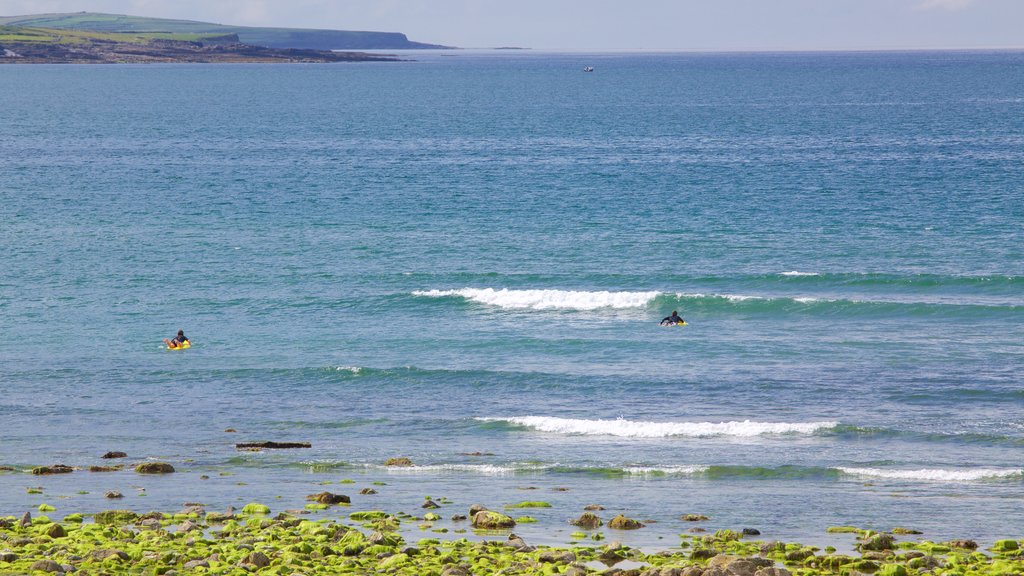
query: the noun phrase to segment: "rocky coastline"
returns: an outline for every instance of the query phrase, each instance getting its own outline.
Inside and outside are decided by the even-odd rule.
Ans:
[[[103,64],[126,63],[130,64],[153,63],[318,63],[353,62],[398,61],[395,56],[357,52],[341,52],[305,49],[273,48],[243,44],[236,41],[201,42],[195,41],[154,39],[147,42],[125,42],[113,40],[92,39],[86,42],[65,43],[21,42],[8,41],[0,42],[0,64]]]

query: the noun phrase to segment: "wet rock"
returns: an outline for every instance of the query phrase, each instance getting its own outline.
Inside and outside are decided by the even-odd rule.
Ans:
[[[695,522],[706,521],[710,519],[709,517],[704,515],[698,514],[687,514],[680,517],[681,520],[689,522]]]
[[[695,533],[693,534],[704,533],[708,531],[704,528],[698,527],[688,528],[687,531],[689,533]]]
[[[30,566],[30,570],[35,571],[41,571],[53,573],[64,573],[64,568],[55,561],[46,559],[48,560],[41,560],[37,561]]]
[[[68,536],[65,530],[60,524],[54,523],[49,526],[46,530],[46,535],[54,539],[58,538],[62,538]]]
[[[500,529],[511,528],[516,525],[515,521],[509,516],[496,512],[486,510],[482,510],[472,516],[472,527],[478,529]]]
[[[23,528],[32,524],[32,518],[30,512],[25,512],[20,519],[17,526]]]
[[[229,427],[224,430],[225,433],[236,433],[237,431],[236,429],[232,428]]]
[[[475,516],[478,512],[487,510],[487,508],[482,505],[478,504],[472,504],[469,509],[469,518]]]
[[[788,570],[784,568],[772,567],[767,567],[765,568],[760,568],[755,572],[754,576],[792,576],[792,573]]]
[[[242,563],[254,566],[258,568],[263,568],[270,565],[271,561],[267,555],[259,551],[255,551],[246,556]]]
[[[72,467],[61,464],[57,464],[52,466],[42,466],[33,468],[30,472],[34,475],[43,475],[72,473],[74,469]]]
[[[175,469],[171,464],[163,462],[147,462],[139,464],[135,468],[136,473],[148,474],[161,474],[174,473]]]
[[[535,547],[530,546],[520,537],[515,534],[510,534],[505,544],[518,552],[531,552],[535,550]]]
[[[460,455],[467,456],[481,457],[482,456],[494,456],[494,454],[490,452],[480,452],[478,451],[476,452],[460,453]]]
[[[597,511],[606,510],[603,506],[595,504],[591,504],[584,507],[585,512],[586,511]]]
[[[543,563],[568,564],[576,561],[576,554],[570,551],[546,550],[539,555],[538,560]]]
[[[762,534],[759,530],[751,528],[743,528],[741,532],[743,536],[756,536]]]
[[[123,458],[128,456],[125,452],[117,451],[109,451],[100,457],[104,459],[108,459]]]
[[[590,512],[585,512],[580,517],[575,520],[570,521],[570,524],[586,529],[595,529],[601,526],[604,522],[597,516]]]
[[[0,552],[0,562],[11,563],[9,562],[14,562],[18,559],[17,555],[8,551],[3,551],[5,552]]]
[[[959,548],[971,550],[974,550],[978,548],[978,543],[972,540],[960,539],[958,540],[953,540],[947,543],[949,546],[955,548]]]
[[[814,555],[814,552],[812,550],[804,549],[794,550],[785,553],[785,557],[786,561],[793,562],[801,562],[809,557]]]
[[[111,472],[120,471],[123,467],[119,465],[114,466],[90,466],[88,470],[91,472]]]
[[[115,491],[109,491],[105,493],[105,497],[109,499],[118,499],[123,498],[123,494],[121,492]]]
[[[176,532],[180,534],[195,530],[201,529],[200,525],[190,520],[186,520],[177,526]]]
[[[236,443],[236,449],[288,449],[311,448],[311,443],[307,442],[281,442],[266,441],[262,442],[254,442]]]
[[[862,553],[862,557],[868,560],[883,561],[887,559],[891,556],[891,553],[886,551],[868,551]]]
[[[138,523],[140,526],[146,529],[157,530],[162,528],[162,523],[160,520],[152,518],[147,518]]]
[[[612,529],[623,530],[632,530],[644,527],[645,525],[636,520],[628,518],[620,514],[608,522],[608,527]]]
[[[874,535],[864,540],[858,545],[861,550],[873,551],[892,550],[895,546],[895,540],[891,535],[882,533]]]
[[[362,495],[371,495],[379,493],[374,489],[372,488],[365,488],[358,492]]]
[[[426,500],[421,506],[421,508],[428,509],[433,509],[440,508],[440,506],[432,500],[430,499],[426,499]]]
[[[335,494],[325,491],[323,492],[306,496],[306,500],[315,501],[322,504],[334,505],[343,503],[347,504],[352,501],[348,495]]]
[[[414,466],[412,462],[409,458],[405,457],[394,457],[389,459],[385,462],[385,466],[394,467],[409,467]]]
[[[117,558],[120,560],[128,560],[129,558],[128,554],[121,550],[115,549],[98,549],[90,552],[89,557],[96,561],[104,561],[111,558]]]
[[[205,568],[210,568],[209,562],[205,560],[201,559],[195,559],[187,562],[183,565],[183,569],[187,571],[193,570],[200,567]]]
[[[892,533],[898,535],[914,535],[923,534],[923,532],[919,530],[902,527],[893,528]]]
[[[467,516],[459,514],[456,514],[451,517],[452,522],[453,521],[463,521],[467,519]]]
[[[578,566],[570,566],[563,574],[566,576],[586,576],[588,573],[586,569]]]

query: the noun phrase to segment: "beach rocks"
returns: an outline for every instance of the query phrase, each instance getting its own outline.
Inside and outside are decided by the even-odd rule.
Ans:
[[[389,459],[385,462],[385,466],[392,467],[409,467],[414,466],[412,462],[409,458],[405,457],[394,457]]]
[[[351,502],[351,500],[349,496],[338,494],[334,494],[327,491],[306,496],[306,500],[315,501],[322,504],[332,505],[343,504],[347,504]]]
[[[570,551],[547,550],[538,555],[538,560],[543,563],[566,564],[576,561],[576,554]]]
[[[183,565],[183,569],[187,571],[191,571],[197,568],[209,568],[210,566],[209,562],[205,560],[201,559],[195,559],[187,562]]]
[[[104,459],[108,459],[123,458],[128,456],[125,452],[117,451],[108,451],[100,457]]]
[[[70,473],[74,470],[72,467],[61,464],[57,464],[52,466],[43,466],[32,468],[31,473],[34,475],[40,475],[63,474]]]
[[[238,443],[235,445],[237,449],[245,450],[256,449],[288,449],[311,448],[311,443],[307,442],[284,442],[263,441],[259,442],[250,442]]]
[[[359,494],[364,495],[373,495],[378,493],[375,489],[371,488],[365,488],[360,490]]]
[[[973,550],[978,549],[978,544],[973,540],[961,539],[959,540],[953,540],[948,542],[949,547],[958,548]]]
[[[645,525],[636,520],[628,518],[620,514],[608,522],[608,528],[620,530],[635,530],[644,527]]]
[[[23,528],[32,525],[32,518],[30,512],[25,512],[22,516],[18,522],[18,527]]]
[[[762,534],[759,530],[751,528],[743,528],[741,532],[742,535],[747,536],[756,536]]]
[[[863,551],[871,551],[892,550],[895,546],[895,541],[892,535],[882,533],[870,536],[860,542],[859,549]]]
[[[64,573],[64,568],[55,561],[46,559],[48,560],[41,560],[37,561],[30,566],[30,570],[35,571],[40,571],[52,573]]]
[[[66,537],[67,534],[65,530],[60,524],[55,523],[48,526],[45,532],[47,536],[54,539]]]
[[[601,526],[604,522],[597,516],[590,512],[585,512],[578,518],[576,520],[570,521],[570,524],[586,529],[595,529]]]
[[[246,556],[242,563],[248,565],[258,568],[263,568],[269,566],[271,562],[270,558],[264,553],[259,551],[255,551]]]
[[[118,499],[123,498],[123,494],[121,492],[117,491],[108,491],[105,493],[105,497],[109,499]]]
[[[487,510],[481,510],[472,516],[472,527],[476,529],[500,529],[511,528],[516,525],[515,521],[510,517],[500,513]]]
[[[710,519],[709,517],[704,515],[698,514],[686,514],[682,516],[681,515],[680,519],[687,522],[695,522],[706,521]]]
[[[590,504],[592,505],[588,505],[583,508],[586,511],[601,511],[606,509],[603,506],[595,504]]]
[[[892,529],[892,534],[899,535],[914,535],[923,534],[923,532],[919,530],[901,527],[897,527]]]
[[[427,498],[420,508],[428,509],[432,509],[441,508],[438,504],[431,499]]]
[[[112,558],[116,558],[120,560],[128,560],[129,558],[128,554],[118,549],[109,548],[105,549],[97,549],[89,552],[89,556],[92,560],[99,561],[104,561]]]
[[[18,559],[17,555],[11,552],[7,551],[2,551],[4,552],[0,552],[0,562],[9,563],[14,562]]]
[[[121,525],[135,522],[140,517],[135,512],[128,510],[108,510],[94,514],[94,521],[96,524],[113,525]]]
[[[175,469],[171,464],[163,462],[147,462],[136,465],[135,472],[143,474],[161,474],[174,473]]]
[[[784,568],[772,567],[765,567],[757,570],[754,574],[754,576],[792,576],[792,573],[788,570]]]
[[[94,466],[96,465],[88,467],[90,472],[109,472],[120,471],[123,467],[119,465],[115,466]]]
[[[515,534],[510,534],[505,545],[519,552],[531,552],[535,550],[535,547],[529,546],[522,538]]]

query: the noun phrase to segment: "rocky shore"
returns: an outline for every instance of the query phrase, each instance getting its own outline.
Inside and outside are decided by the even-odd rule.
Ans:
[[[396,61],[393,56],[353,52],[337,52],[321,50],[269,48],[233,42],[199,42],[155,39],[147,42],[125,42],[113,40],[89,39],[88,41],[69,43],[0,41],[0,63],[17,64],[61,63],[83,64],[124,63],[318,63],[343,62]]]
[[[304,509],[276,511],[253,501],[240,510],[208,511],[202,503],[189,502],[180,511],[139,513],[127,510],[109,510],[88,514],[71,513],[58,522],[45,516],[56,508],[44,503],[34,515],[0,517],[0,573],[115,574],[263,574],[296,575],[331,574],[425,574],[460,576],[487,574],[607,574],[623,576],[840,576],[989,575],[1024,574],[1024,553],[1018,540],[999,540],[984,551],[970,539],[938,543],[904,537],[915,535],[913,530],[898,529],[886,534],[839,526],[828,531],[849,534],[852,554],[795,543],[751,540],[756,531],[719,530],[712,534],[681,534],[678,544],[657,553],[629,547],[615,541],[615,532],[643,527],[638,521],[618,516],[604,523],[597,505],[572,522],[580,528],[573,545],[561,547],[534,546],[515,534],[516,524],[532,521],[528,516],[518,518],[477,505],[457,510],[448,505],[444,519],[439,509],[450,500],[428,498],[416,514],[378,510],[343,513],[350,500],[347,495],[324,492],[309,495]],[[316,519],[317,513],[331,508],[335,519]],[[544,502],[524,502],[512,508],[542,507]]]

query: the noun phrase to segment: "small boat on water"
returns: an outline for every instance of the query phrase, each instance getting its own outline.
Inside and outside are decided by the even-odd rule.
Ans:
[[[594,68],[589,66],[585,67],[584,67],[583,71],[586,72],[593,72],[594,70]]]

